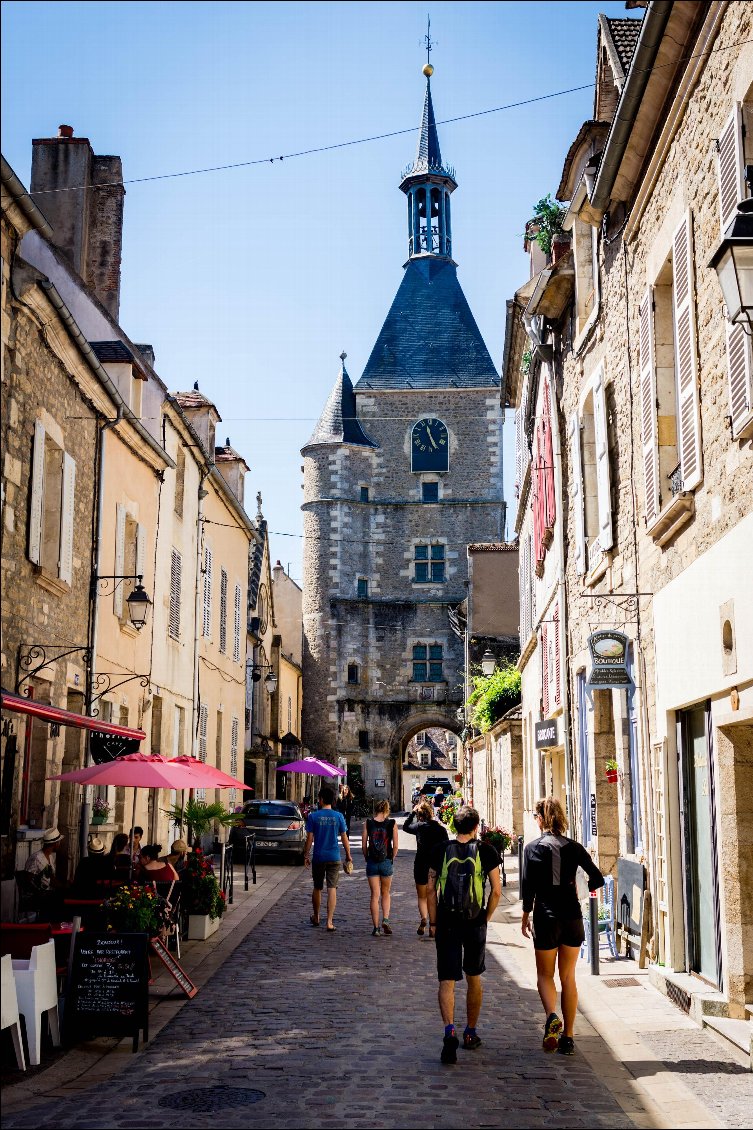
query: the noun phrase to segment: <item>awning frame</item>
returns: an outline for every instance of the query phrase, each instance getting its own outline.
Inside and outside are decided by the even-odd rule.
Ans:
[[[0,708],[23,715],[37,718],[47,723],[100,732],[140,741],[146,738],[145,731],[117,725],[88,715],[83,715],[2,690],[0,694]]]

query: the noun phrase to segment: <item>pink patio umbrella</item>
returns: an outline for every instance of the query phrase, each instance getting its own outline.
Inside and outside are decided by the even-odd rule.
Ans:
[[[48,779],[104,786],[129,787],[134,789],[132,817],[132,828],[135,824],[136,792],[137,788],[163,788],[180,790],[207,786],[207,778],[189,765],[172,763],[158,754],[147,755],[139,752],[107,762],[52,776]],[[132,838],[130,878],[133,870],[133,842]],[[214,787],[228,787],[223,784]]]
[[[307,774],[312,776],[311,791],[313,795],[313,776],[330,777],[346,775],[343,770],[321,759],[312,756],[308,756],[284,765],[278,766],[276,772],[284,771]]]
[[[202,777],[199,787],[220,788],[239,788],[244,790],[248,788],[245,782],[228,774],[214,766],[187,755],[181,755],[169,760],[166,764],[187,766]]]

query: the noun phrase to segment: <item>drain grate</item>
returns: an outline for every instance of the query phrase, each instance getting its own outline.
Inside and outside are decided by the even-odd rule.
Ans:
[[[171,1093],[163,1096],[158,1100],[158,1106],[174,1110],[191,1110],[203,1113],[218,1113],[229,1107],[249,1105],[259,1102],[267,1096],[263,1091],[252,1089],[217,1085],[212,1087],[198,1088]]]
[[[679,986],[667,980],[666,986],[667,996],[669,1000],[683,1011],[689,1014],[691,1005],[691,995]]]
[[[628,976],[626,977],[617,977],[605,978],[602,983],[605,986],[609,988],[624,987],[640,987],[641,983],[637,978]]]

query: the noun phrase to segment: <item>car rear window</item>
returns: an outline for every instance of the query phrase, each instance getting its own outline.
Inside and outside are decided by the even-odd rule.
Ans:
[[[297,809],[293,804],[268,802],[266,803],[252,803],[245,808],[244,815],[252,817],[291,817],[297,815]]]

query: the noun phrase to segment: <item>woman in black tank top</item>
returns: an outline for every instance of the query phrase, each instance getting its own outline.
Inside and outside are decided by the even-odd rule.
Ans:
[[[522,933],[527,937],[533,937],[536,959],[538,988],[546,1018],[543,1041],[544,1051],[574,1054],[573,1030],[577,1008],[576,964],[584,935],[582,914],[576,888],[576,874],[579,866],[587,873],[590,891],[594,891],[604,885],[604,877],[582,845],[565,836],[568,822],[561,803],[552,796],[537,802],[534,811],[542,836],[527,845],[524,852],[522,886],[523,904]],[[554,977],[557,966],[562,988],[562,1021],[556,1013],[557,993]]]

